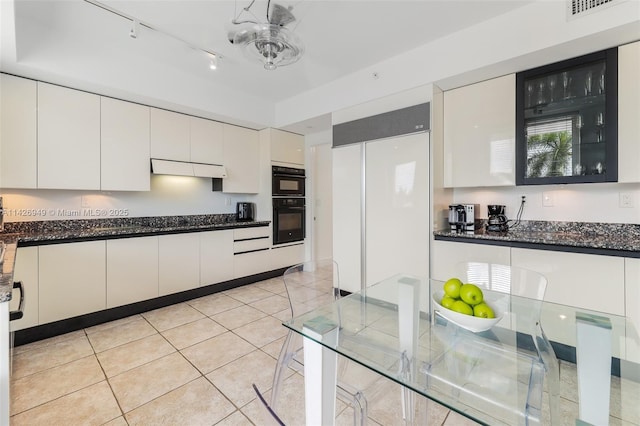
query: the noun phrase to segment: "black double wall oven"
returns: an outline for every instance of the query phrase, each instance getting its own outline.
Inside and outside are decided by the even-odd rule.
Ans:
[[[273,245],[303,241],[305,237],[306,206],[305,205],[305,170],[301,169],[278,166],[272,166],[272,173],[273,218]]]

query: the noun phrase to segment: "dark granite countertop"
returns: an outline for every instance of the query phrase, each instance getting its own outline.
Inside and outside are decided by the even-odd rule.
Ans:
[[[15,257],[17,246],[17,237],[13,236],[8,238],[1,238],[0,240],[4,245],[4,254],[2,262],[0,266],[1,270],[0,279],[0,303],[7,302],[11,300],[13,285],[13,276],[15,261]]]
[[[235,221],[235,214],[215,214],[209,215],[171,216],[107,219],[92,219],[26,222],[6,222],[4,232],[0,233],[0,238],[16,238],[20,246],[39,245],[54,243],[72,242],[86,240],[108,239],[129,237],[206,231],[249,227],[268,226],[270,221]]]
[[[207,215],[170,216],[106,219],[91,219],[23,222],[9,222],[4,224],[4,231],[0,233],[0,241],[4,242],[7,247],[2,270],[2,279],[0,283],[0,302],[10,301],[13,285],[13,268],[17,246],[30,246],[61,243],[158,235],[253,227],[268,226],[271,221],[236,221],[236,214],[213,214]]]
[[[640,225],[636,224],[591,223],[573,222],[522,221],[518,226],[514,227],[507,232],[488,232],[481,226],[475,231],[471,233],[457,233],[447,229],[434,231],[434,238],[442,240],[492,243],[524,247],[595,253],[624,256],[640,257]]]

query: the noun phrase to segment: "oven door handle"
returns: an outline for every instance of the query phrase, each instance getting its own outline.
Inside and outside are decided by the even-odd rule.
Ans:
[[[18,310],[14,311],[10,311],[9,318],[10,321],[18,320],[22,318],[24,314],[24,295],[25,297],[24,287],[21,281],[13,282],[13,288],[20,290],[20,300]]]
[[[305,207],[287,207],[285,208],[281,208],[276,210],[305,210]]]
[[[299,179],[303,179],[307,178],[305,176],[288,174],[276,173],[274,173],[273,176],[274,177],[294,178]]]

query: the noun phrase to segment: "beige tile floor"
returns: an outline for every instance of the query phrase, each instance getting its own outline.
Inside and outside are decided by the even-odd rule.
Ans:
[[[276,425],[254,394],[251,384],[256,383],[268,399],[275,365],[286,331],[281,322],[289,317],[288,303],[281,277],[238,288],[15,348],[11,389],[11,425]],[[369,425],[401,425],[400,390],[394,383],[385,383],[378,393],[385,396],[369,402]],[[303,377],[291,370],[284,383],[279,413],[287,425],[304,425]],[[475,424],[440,406],[422,399],[420,404],[429,404],[423,424],[454,426]],[[337,403],[337,425],[353,424],[353,408]],[[575,381],[575,372],[563,365],[563,382]],[[575,410],[575,396],[567,395],[562,410]],[[612,424],[637,424],[634,409],[631,422],[613,419]]]

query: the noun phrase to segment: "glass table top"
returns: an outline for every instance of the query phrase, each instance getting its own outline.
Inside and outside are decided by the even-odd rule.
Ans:
[[[623,421],[640,425],[640,339],[632,322],[624,317],[545,302],[485,289],[484,294],[501,320],[486,331],[474,332],[453,323],[442,314],[431,296],[442,290],[444,282],[398,275],[283,323],[286,327],[379,374],[482,424],[553,424],[550,412],[561,413],[563,424],[577,424],[587,401],[608,399],[610,403],[607,410],[613,424]],[[596,353],[590,349],[594,342],[596,346],[610,347],[610,365],[597,359],[598,371],[605,371],[606,385],[602,385],[603,378],[592,373],[585,353]],[[561,362],[560,373],[554,356],[551,361],[543,343],[547,337]],[[555,394],[554,375],[559,378],[559,397],[549,398],[549,387]],[[324,333],[337,327],[338,339],[323,339]],[[582,373],[576,373],[576,356],[582,356]],[[598,385],[589,387],[588,394],[582,393],[587,384],[585,377]],[[582,389],[578,384],[578,375],[582,378]]]

